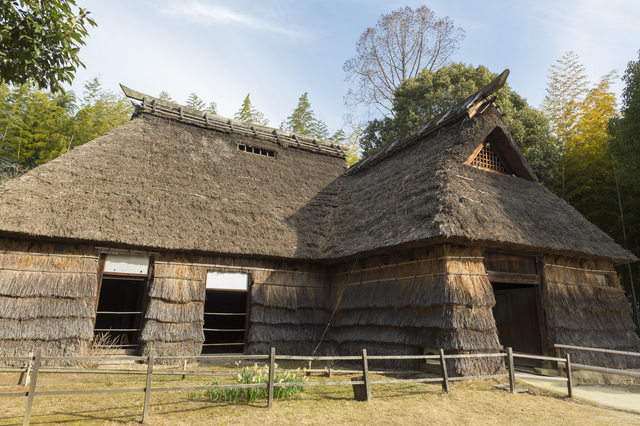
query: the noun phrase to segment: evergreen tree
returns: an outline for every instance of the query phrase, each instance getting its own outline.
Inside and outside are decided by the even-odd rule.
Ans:
[[[164,91],[161,91],[158,97],[161,101],[162,100],[170,102],[174,102],[172,98],[169,94],[169,93],[163,90]]]
[[[308,98],[308,92],[304,92],[300,97],[297,106],[287,120],[281,124],[281,128],[295,133],[321,139],[326,139],[328,136],[328,130],[326,124],[322,121],[316,118]]]
[[[217,104],[214,102],[210,102],[208,107],[204,111],[212,114],[217,114]]]
[[[250,92],[244,100],[240,109],[235,115],[234,118],[243,122],[256,124],[261,125],[267,125],[268,121],[261,112],[257,111],[253,106],[250,100]]]
[[[203,111],[206,109],[206,105],[204,101],[198,97],[198,95],[194,92],[192,92],[186,101],[185,106],[201,111]]]

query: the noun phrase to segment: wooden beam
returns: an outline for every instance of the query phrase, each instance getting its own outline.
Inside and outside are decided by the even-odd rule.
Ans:
[[[526,284],[540,284],[540,277],[536,274],[525,274],[505,272],[491,271],[487,271],[489,281],[499,283]]]

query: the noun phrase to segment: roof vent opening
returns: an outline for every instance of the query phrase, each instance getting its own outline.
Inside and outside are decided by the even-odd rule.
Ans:
[[[496,146],[494,138],[490,134],[474,151],[464,164],[467,164],[481,169],[503,174],[512,174],[508,166],[502,159]]]
[[[238,144],[237,147],[239,151],[241,151],[263,156],[268,157],[275,158],[276,154],[275,151],[266,149],[264,148],[255,147],[244,144]]]
[[[499,173],[506,174],[506,170],[498,156],[491,146],[492,145],[488,142],[482,146],[475,157],[470,163],[472,166],[487,170],[492,171]]]

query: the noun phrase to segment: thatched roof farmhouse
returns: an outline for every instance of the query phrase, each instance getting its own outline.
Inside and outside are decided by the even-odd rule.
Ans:
[[[507,345],[518,351],[548,354],[556,343],[630,350],[640,349],[627,302],[613,267],[636,259],[566,203],[541,186],[513,142],[489,96],[504,84],[506,73],[468,99],[348,169],[340,146],[290,133],[213,116],[124,89],[127,95],[141,102],[130,122],[0,187],[0,354],[21,355],[42,346],[48,354],[85,354],[95,332],[117,336],[122,347],[145,353],[152,348],[161,356],[224,352],[263,352],[274,345],[279,353],[351,353],[364,347],[372,354],[419,354],[441,348],[448,353],[494,352]],[[460,360],[452,367],[458,375],[498,370],[501,365]],[[627,361],[575,353],[575,360],[622,365]]]

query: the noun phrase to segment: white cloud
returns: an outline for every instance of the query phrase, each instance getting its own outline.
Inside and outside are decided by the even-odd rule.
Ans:
[[[289,23],[264,20],[248,14],[236,12],[225,6],[204,3],[198,0],[190,0],[183,2],[163,2],[160,8],[160,13],[173,17],[181,16],[195,23],[206,26],[217,24],[238,25],[257,30],[265,31],[299,39],[305,37],[304,33]]]

